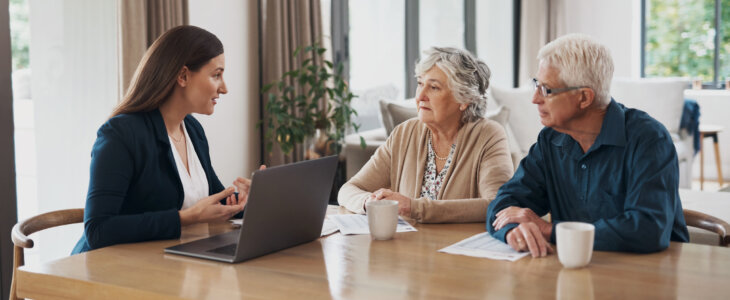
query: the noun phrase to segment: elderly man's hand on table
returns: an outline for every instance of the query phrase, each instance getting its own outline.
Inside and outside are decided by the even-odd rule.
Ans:
[[[537,225],[532,222],[521,223],[521,224],[508,232],[506,238],[507,243],[514,249],[521,252],[528,251],[531,253],[532,257],[543,257],[550,253],[554,252],[548,241],[541,233]]]
[[[528,208],[522,208],[514,206],[510,206],[500,211],[496,214],[496,218],[492,225],[495,230],[499,230],[508,224],[513,223],[521,224],[524,223],[531,222],[538,226],[539,231],[545,239],[549,240],[552,232],[552,224],[544,220]]]

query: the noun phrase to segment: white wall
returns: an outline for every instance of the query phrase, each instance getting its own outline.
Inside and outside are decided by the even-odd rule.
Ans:
[[[218,36],[224,46],[226,65],[224,76],[229,94],[222,95],[215,109],[215,113],[211,116],[195,115],[204,127],[210,147],[210,153],[213,166],[218,176],[225,186],[230,186],[237,176],[250,177],[251,172],[258,167],[260,155],[259,132],[255,124],[259,120],[258,71],[258,38],[257,1],[199,0],[189,0],[189,16],[190,24],[206,29]]]
[[[640,73],[640,34],[641,30],[640,19],[640,0],[615,0],[611,1],[597,0],[563,0],[565,11],[561,20],[567,33],[584,33],[590,35],[608,47],[611,52],[614,61],[615,69],[614,75],[618,77],[638,77]]]
[[[482,0],[476,2],[476,22],[477,54],[489,67],[492,73],[490,80],[490,85],[504,88],[513,86],[513,76],[514,72],[513,63],[514,57],[513,53],[514,49],[513,44],[513,5],[512,1],[495,0]]]

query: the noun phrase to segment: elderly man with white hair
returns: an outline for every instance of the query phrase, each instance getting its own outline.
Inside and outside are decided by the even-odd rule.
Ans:
[[[543,47],[538,54],[539,70],[534,81],[535,91],[532,101],[537,107],[542,122],[545,127],[514,175],[500,190],[494,201],[489,204],[487,215],[487,230],[495,237],[505,242],[517,251],[530,251],[533,257],[545,256],[552,251],[549,242],[555,242],[555,227],[559,222],[576,221],[591,223],[595,226],[594,250],[639,252],[643,253],[659,251],[668,247],[670,241],[688,242],[688,234],[678,193],[678,168],[677,155],[669,133],[660,123],[642,111],[625,107],[609,96],[609,89],[613,72],[613,63],[607,48],[584,35],[570,34],[559,38]],[[551,212],[552,223],[539,218]]]

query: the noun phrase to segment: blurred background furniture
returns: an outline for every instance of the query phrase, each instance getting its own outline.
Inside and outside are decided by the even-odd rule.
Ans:
[[[35,243],[28,236],[36,232],[50,228],[70,224],[83,222],[84,209],[72,209],[53,211],[38,215],[17,223],[12,229],[11,236],[14,246],[13,275],[9,299],[23,299],[17,297],[16,293],[17,279],[17,272],[18,268],[24,265],[24,249],[33,248]],[[71,249],[67,250],[70,254]]]
[[[711,137],[713,140],[715,155],[716,166],[718,174],[718,179],[719,187],[723,188],[722,187],[724,183],[723,179],[720,154],[718,138],[718,133],[723,130],[723,126],[707,125],[701,125],[699,129],[700,135],[700,190],[704,190],[704,146],[702,146],[704,143],[704,138]]]

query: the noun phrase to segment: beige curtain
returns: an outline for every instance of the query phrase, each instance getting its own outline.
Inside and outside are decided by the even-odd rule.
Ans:
[[[126,91],[139,62],[147,49],[162,33],[176,26],[188,24],[188,0],[123,0],[119,1],[120,9],[119,35],[120,81],[120,99]]]
[[[309,53],[293,58],[292,54],[297,47],[310,45],[316,42],[322,43],[322,21],[320,0],[261,0],[261,25],[261,81],[263,85],[276,81],[286,72],[300,66],[301,62],[309,57]],[[304,152],[301,147],[297,147],[288,155],[283,154],[274,142],[271,153],[265,153],[264,158],[266,165],[278,165],[303,160]],[[264,110],[264,123],[269,118]],[[263,96],[261,101],[267,101],[267,97]],[[314,64],[321,64],[321,61],[315,61]],[[261,103],[261,107],[265,107],[265,103]],[[332,48],[328,45],[322,45],[328,48]],[[320,105],[325,106],[324,100]]]
[[[540,48],[556,38],[567,33],[566,18],[568,5],[567,0],[522,0],[521,13],[519,67],[519,82],[520,86],[528,84],[538,71],[538,62],[536,58]]]

